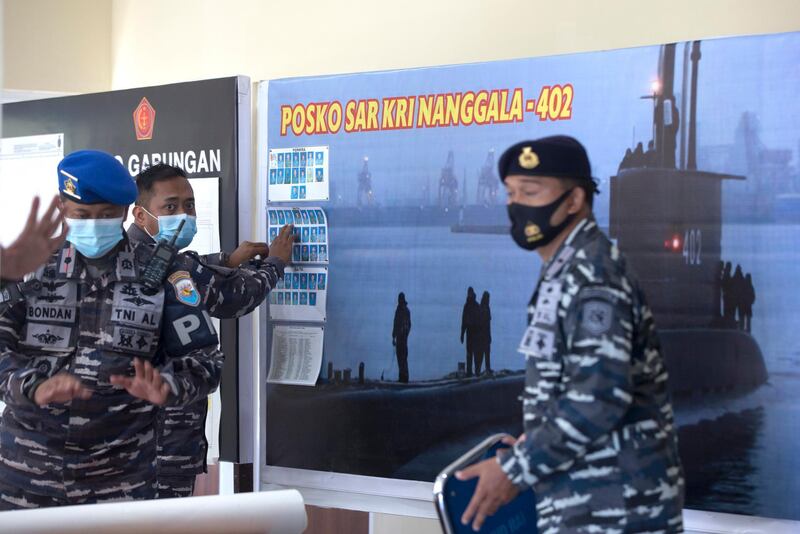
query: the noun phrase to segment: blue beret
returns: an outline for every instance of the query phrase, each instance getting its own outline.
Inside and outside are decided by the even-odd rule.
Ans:
[[[136,184],[124,166],[110,154],[94,150],[82,150],[71,153],[62,159],[58,166],[59,191],[67,198],[79,203],[86,204],[108,203],[118,205],[129,205],[135,202],[138,194]]]
[[[591,167],[586,150],[580,142],[570,136],[553,136],[534,140],[520,142],[510,147],[503,153],[498,162],[498,170],[502,182],[509,175],[541,176],[559,178],[569,178],[587,181],[587,186],[596,190],[596,185],[591,175]]]

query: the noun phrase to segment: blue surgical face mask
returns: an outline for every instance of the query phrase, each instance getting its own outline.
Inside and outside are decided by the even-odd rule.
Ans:
[[[155,236],[151,236],[157,242],[163,240],[170,241],[180,225],[181,221],[185,222],[174,244],[179,250],[189,246],[197,232],[196,217],[187,214],[163,215],[157,217],[145,210],[150,216],[157,219],[159,226],[159,231]]]
[[[69,228],[67,238],[83,256],[94,259],[104,256],[116,246],[123,238],[123,231],[122,227],[123,217],[106,219],[79,219],[65,218]]]

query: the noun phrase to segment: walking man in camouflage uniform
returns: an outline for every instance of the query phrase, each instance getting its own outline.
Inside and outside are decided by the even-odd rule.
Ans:
[[[171,267],[164,282],[147,288],[142,282],[142,274],[151,256],[150,246],[131,244],[121,226],[128,206],[136,200],[136,187],[126,169],[110,155],[95,151],[78,151],[64,158],[58,167],[63,212],[68,226],[67,243],[27,282],[8,285],[0,310],[0,391],[7,406],[0,424],[0,510],[153,498],[156,493],[156,451],[155,424],[158,407],[185,405],[204,398],[217,387],[223,359],[217,348],[218,339],[190,273]]]
[[[190,273],[211,316],[220,319],[238,318],[251,312],[263,302],[290,262],[293,241],[292,226],[288,224],[268,248],[267,244],[245,242],[230,255],[223,252],[201,256],[192,251],[185,251],[176,258],[176,264]],[[182,249],[189,246],[196,232],[196,216],[194,192],[185,172],[180,168],[164,164],[157,164],[141,172],[136,178],[138,197],[133,211],[134,221],[128,232],[132,241],[145,243],[152,247],[157,241],[171,238],[183,220],[184,224],[175,245]],[[207,442],[205,432],[208,403],[206,399],[199,399],[191,405],[168,407],[159,413],[158,466],[158,498],[188,497],[193,494],[196,475],[206,471]],[[265,259],[255,260],[256,255],[260,255]]]
[[[479,478],[477,489],[461,520],[476,529],[502,505],[512,500],[520,491],[531,487],[536,495],[539,533],[682,532],[683,478],[672,411],[667,390],[667,376],[650,309],[623,256],[598,228],[591,209],[595,186],[586,152],[578,141],[560,136],[519,143],[508,149],[499,161],[499,173],[508,191],[512,238],[524,249],[538,251],[544,262],[538,284],[529,306],[529,325],[518,348],[526,359],[526,384],[523,396],[524,435],[506,440],[512,447],[494,458],[474,465],[456,475],[462,479]]]

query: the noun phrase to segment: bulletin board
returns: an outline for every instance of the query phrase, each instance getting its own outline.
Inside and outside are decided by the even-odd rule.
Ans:
[[[430,484],[441,469],[492,432],[520,432],[524,358],[515,351],[526,323],[526,306],[537,279],[540,260],[513,245],[496,167],[498,154],[517,141],[562,133],[578,138],[587,148],[600,191],[593,207],[599,224],[630,259],[654,311],[668,370],[687,485],[686,506],[693,510],[799,520],[800,481],[796,476],[800,447],[800,324],[795,309],[800,242],[799,93],[800,33],[687,42],[623,50],[442,67],[276,80],[258,84],[258,179],[262,208],[258,225],[263,236],[270,230],[270,212],[304,207],[298,189],[317,176],[293,172],[306,166],[284,155],[326,148],[328,195],[311,199],[327,216],[328,278],[325,322],[287,321],[264,308],[258,363],[260,430],[256,448],[261,488],[284,485],[302,486],[311,502],[397,513],[430,514]],[[324,326],[322,356],[303,384],[266,380],[273,366],[273,333],[289,324]],[[483,335],[476,324],[491,333],[477,369],[469,369],[462,334]],[[488,305],[490,322],[470,321],[469,288]],[[402,359],[408,361],[408,383],[401,380]],[[335,492],[350,492],[338,501]]]

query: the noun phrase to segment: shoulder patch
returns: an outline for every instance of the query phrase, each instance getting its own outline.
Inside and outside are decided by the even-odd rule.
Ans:
[[[591,300],[583,303],[582,310],[581,327],[591,334],[596,336],[601,335],[607,332],[611,329],[613,317],[613,307],[609,302],[602,300]]]
[[[193,280],[187,271],[177,271],[169,276],[168,280],[173,286],[177,300],[184,304],[197,307],[200,304],[201,298]]]

